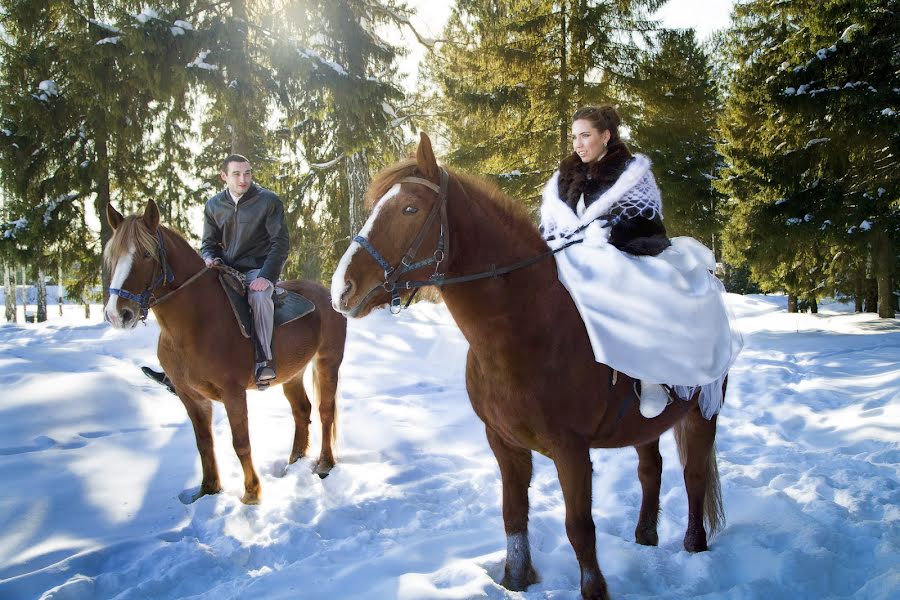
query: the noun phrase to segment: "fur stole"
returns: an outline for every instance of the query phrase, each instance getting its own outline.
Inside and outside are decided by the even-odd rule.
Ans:
[[[621,141],[608,146],[606,155],[598,161],[588,164],[583,163],[580,157],[575,152],[562,160],[559,167],[558,192],[560,198],[574,211],[582,194],[584,195],[586,207],[595,201],[600,195],[611,187],[620,177],[634,156]]]

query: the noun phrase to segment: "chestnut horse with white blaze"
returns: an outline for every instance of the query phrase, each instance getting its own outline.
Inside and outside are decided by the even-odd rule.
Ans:
[[[112,274],[112,292],[105,310],[107,319],[116,328],[133,329],[152,308],[160,327],[157,356],[191,419],[204,475],[199,491],[192,500],[222,490],[213,448],[211,399],[223,403],[231,428],[233,445],[244,473],[244,503],[253,504],[260,501],[260,483],[251,458],[246,391],[254,387],[254,346],[241,332],[215,269],[208,269],[197,252],[177,233],[161,225],[157,205],[150,199],[142,216],[123,216],[109,204],[106,213],[114,232],[103,253]],[[346,335],[346,318],[332,309],[327,289],[312,281],[282,281],[278,286],[301,294],[316,304],[314,312],[276,328],[272,342],[278,377],[272,383],[281,383],[291,407],[295,428],[289,464],[304,456],[308,446],[311,403],[303,382],[303,374],[310,361],[314,361],[314,379],[322,428],[322,447],[316,471],[323,478],[335,464],[332,445],[336,434],[336,395],[339,367],[343,358]]]
[[[532,475],[532,450],[554,460],[566,507],[565,527],[579,563],[583,598],[608,598],[607,586],[597,562],[594,525],[591,514],[592,486],[591,448],[636,447],[643,497],[634,539],[641,545],[658,545],[657,525],[662,465],[658,437],[674,426],[688,497],[688,521],[683,547],[692,552],[707,550],[707,525],[713,533],[724,522],[714,448],[716,420],[702,417],[697,396],[670,404],[659,416],[648,420],[641,415],[634,379],[595,361],[588,335],[573,300],[558,278],[555,262],[548,255],[548,246],[524,209],[494,186],[467,175],[438,168],[428,137],[422,134],[416,158],[399,162],[380,173],[370,184],[366,201],[374,204],[370,218],[343,257],[331,283],[334,308],[350,316],[363,316],[387,302],[397,311],[414,288],[437,284],[447,307],[469,344],[465,382],[472,406],[485,425],[487,438],[499,465],[502,481],[502,510],[508,544],[503,586],[522,591],[538,579],[531,560],[528,536],[528,490]]]

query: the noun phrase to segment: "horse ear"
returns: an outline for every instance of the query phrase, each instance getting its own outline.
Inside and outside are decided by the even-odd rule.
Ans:
[[[430,139],[424,132],[420,132],[420,141],[418,146],[416,155],[417,163],[417,169],[422,176],[436,183],[440,180],[439,169],[433,151]]]
[[[144,224],[146,225],[151,232],[155,232],[159,226],[160,218],[160,213],[157,205],[153,199],[150,199],[145,209],[143,217]]]
[[[124,219],[123,215],[116,210],[110,202],[106,206],[106,212],[107,220],[113,230],[117,229]]]

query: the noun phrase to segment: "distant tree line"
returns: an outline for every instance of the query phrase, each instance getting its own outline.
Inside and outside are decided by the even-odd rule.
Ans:
[[[110,233],[103,217],[109,201],[130,212],[152,197],[161,205],[166,223],[184,231],[216,187],[219,160],[232,151],[252,159],[258,180],[282,195],[291,227],[292,251],[285,275],[327,280],[350,237],[363,223],[362,195],[372,173],[406,154],[418,128],[437,135],[449,165],[485,176],[535,210],[543,184],[570,149],[570,115],[579,105],[613,103],[623,115],[631,147],[650,156],[662,193],[669,234],[694,236],[713,248],[732,292],[785,292],[792,310],[815,309],[821,297],[854,298],[857,308],[891,318],[896,311],[900,228],[900,146],[900,0],[752,0],[735,5],[731,27],[701,45],[692,31],[667,31],[649,17],[665,0],[457,0],[441,38],[433,43],[410,29],[410,9],[400,0],[164,0],[147,9],[145,0],[0,0],[0,200],[0,252],[7,286],[13,271],[23,267],[36,282],[56,276],[70,297],[90,302],[90,290],[109,286],[98,257]],[[418,90],[404,90],[396,69],[403,51],[384,37],[389,27],[400,28],[429,47]]]

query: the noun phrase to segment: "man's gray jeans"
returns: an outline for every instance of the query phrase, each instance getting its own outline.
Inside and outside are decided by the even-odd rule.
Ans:
[[[266,355],[266,360],[272,360],[271,344],[273,331],[274,310],[273,289],[272,285],[267,286],[264,291],[254,291],[249,289],[249,285],[258,277],[259,269],[249,270],[245,275],[245,283],[248,287],[248,300],[252,314],[257,338]]]

